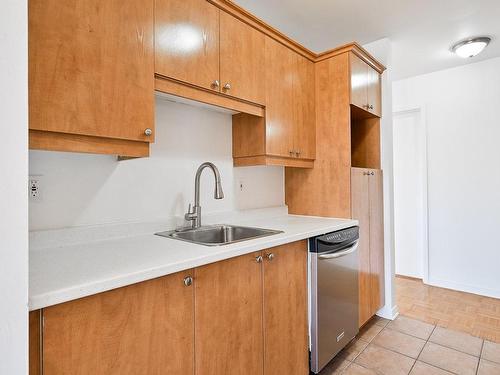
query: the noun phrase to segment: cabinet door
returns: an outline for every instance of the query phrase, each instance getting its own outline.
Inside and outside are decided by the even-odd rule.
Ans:
[[[309,373],[308,352],[307,296],[307,241],[301,241],[269,249],[264,252],[264,371],[265,375],[285,374],[290,375],[305,375]]]
[[[64,133],[152,142],[154,137],[145,135],[145,128],[154,128],[154,89],[153,0],[133,0],[125,2],[92,0],[29,0],[29,129]]]
[[[183,284],[183,279],[192,273],[182,272],[164,277],[50,307],[43,310],[43,375],[68,374],[124,375],[147,374],[170,374],[175,375],[194,374],[194,288]]]
[[[265,50],[266,82],[266,150],[268,155],[287,157],[296,157],[293,153],[295,136],[294,123],[295,112],[294,105],[294,83],[296,79],[297,72],[294,52],[281,44],[266,36]]]
[[[371,170],[369,178],[370,216],[370,265],[371,279],[370,283],[371,291],[371,308],[372,314],[375,314],[385,303],[384,244],[383,198],[383,174],[381,170]]]
[[[372,317],[371,279],[370,258],[370,208],[369,185],[369,178],[367,169],[356,168],[352,168],[351,173],[351,190],[352,218],[359,221],[360,233],[360,240],[358,249],[359,265],[359,325],[360,327]]]
[[[155,73],[212,90],[219,91],[219,86],[213,84],[219,80],[219,9],[204,0],[155,0]]]
[[[224,12],[220,12],[220,75],[221,91],[226,94],[255,103],[261,104],[265,104],[265,67],[264,63],[265,53],[264,49],[265,39],[265,35],[252,27],[235,18],[231,15]]]
[[[367,94],[367,103],[369,106],[369,112],[381,118],[381,76],[378,72],[373,69],[369,67],[368,70],[368,76],[367,81],[368,79]]]
[[[295,135],[294,136],[294,149],[297,157],[305,159],[315,159],[315,147],[316,143],[315,122],[315,84],[314,63],[295,53],[296,68],[297,72],[295,76],[294,89],[294,120],[293,122]]]
[[[351,104],[352,104],[364,110],[368,110],[368,74],[369,66],[361,59],[351,52],[349,55],[350,60],[351,80]]]
[[[196,336],[195,341],[196,355],[196,375],[235,375],[262,374],[263,370],[262,293],[262,264],[255,259],[261,253],[254,253],[211,264],[195,269],[195,316]]]

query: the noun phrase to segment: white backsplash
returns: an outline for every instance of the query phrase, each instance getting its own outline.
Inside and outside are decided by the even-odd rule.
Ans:
[[[194,177],[197,167],[204,161],[214,162],[220,170],[225,197],[222,201],[213,199],[214,182],[210,170],[204,171],[201,181],[201,205],[204,214],[265,207],[282,206],[284,202],[284,169],[280,167],[254,167],[234,168],[232,162],[232,130],[230,114],[168,101],[164,99],[156,98],[156,142],[151,147],[151,156],[147,158],[127,160],[118,162],[114,156],[35,151],[30,151],[30,175],[42,175],[41,182],[42,199],[38,202],[30,202],[29,213],[30,231],[115,223],[164,221],[183,215],[194,196]]]

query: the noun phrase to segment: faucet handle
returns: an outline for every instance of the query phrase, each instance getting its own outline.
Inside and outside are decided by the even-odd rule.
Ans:
[[[193,221],[195,217],[195,210],[193,208],[191,203],[190,202],[188,209],[188,210],[184,217],[186,221]]]

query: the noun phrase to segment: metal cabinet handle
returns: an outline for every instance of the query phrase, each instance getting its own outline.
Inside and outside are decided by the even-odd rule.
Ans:
[[[151,136],[152,134],[152,130],[151,128],[147,128],[144,130],[144,134],[147,136]]]
[[[275,258],[275,254],[273,253],[268,253],[270,254],[266,254],[266,258],[267,257],[269,261],[271,261]]]
[[[226,83],[224,86],[224,89],[228,91],[231,89],[231,85],[230,83]]]
[[[214,80],[211,86],[213,87],[211,88],[218,89],[220,87],[220,83],[219,80],[215,80],[215,82]]]
[[[258,263],[262,263],[263,259],[263,257],[259,255],[259,256],[256,257],[256,262]]]
[[[373,105],[369,105],[368,108],[368,109],[373,110],[374,108],[374,106]]]
[[[299,157],[301,153],[300,151],[295,151],[296,158],[297,157]]]
[[[186,276],[188,277],[185,277],[183,281],[185,286],[191,286],[193,281],[193,278],[190,276]]]
[[[293,156],[294,152],[295,151],[290,150],[292,151],[289,151],[290,156]]]

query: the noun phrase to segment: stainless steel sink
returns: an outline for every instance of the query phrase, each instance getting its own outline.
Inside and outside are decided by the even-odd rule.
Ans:
[[[190,242],[207,246],[216,246],[225,245],[237,242],[283,233],[282,231],[249,227],[226,225],[213,225],[209,226],[205,226],[195,229],[190,229],[178,231],[169,231],[156,233],[156,235],[179,240]]]

